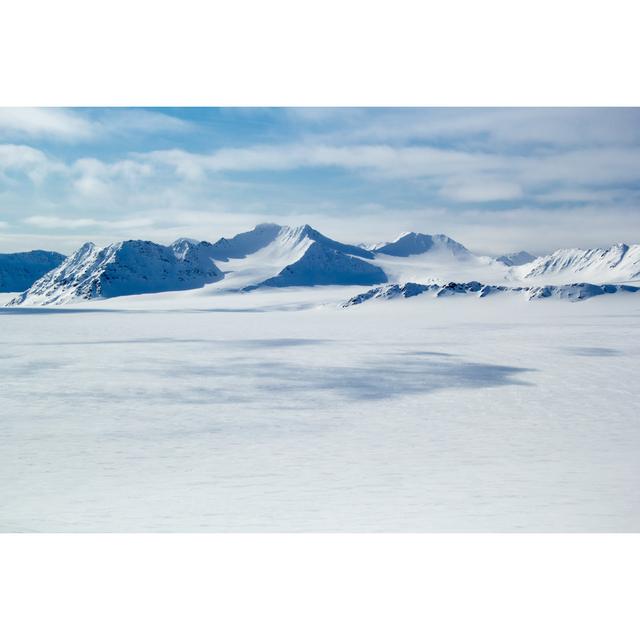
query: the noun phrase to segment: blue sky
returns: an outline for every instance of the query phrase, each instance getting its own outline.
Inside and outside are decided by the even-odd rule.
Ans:
[[[88,239],[100,244],[131,237],[169,242],[181,235],[216,240],[265,221],[293,224],[308,223],[341,240],[353,242],[390,240],[405,230],[448,234],[477,252],[492,254],[521,249],[541,253],[565,246],[603,246],[615,242],[640,243],[640,109],[378,109],[204,108],[84,109],[0,108],[0,252],[44,248],[69,252]]]

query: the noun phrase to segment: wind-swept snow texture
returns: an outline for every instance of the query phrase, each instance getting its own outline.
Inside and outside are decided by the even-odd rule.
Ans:
[[[340,309],[339,301],[358,292],[345,287],[261,288],[249,294],[208,295],[205,289],[106,299],[73,306],[0,308],[0,405],[2,409],[0,459],[0,531],[89,532],[639,532],[640,415],[640,294],[601,295],[579,304],[527,302],[524,295],[495,294],[478,301],[474,294],[418,295],[405,300]]]
[[[37,280],[50,270],[60,265],[67,258],[59,253],[49,251],[33,250],[34,251],[8,254],[0,254],[0,292],[20,292],[28,288]]]
[[[109,245],[103,248],[96,247],[93,243],[86,243],[58,267],[46,274],[22,294],[8,304],[15,305],[26,303],[44,305],[102,298],[196,288],[220,279],[222,274],[208,255],[210,245],[206,243],[191,244],[182,248],[178,254],[172,248],[147,241],[130,240]]]

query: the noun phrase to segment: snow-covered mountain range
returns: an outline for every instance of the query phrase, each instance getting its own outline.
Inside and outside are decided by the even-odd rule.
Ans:
[[[412,232],[403,234],[393,241],[369,246],[346,244],[327,237],[308,225],[292,227],[261,223],[253,229],[212,243],[182,237],[169,246],[138,240],[119,242],[100,248],[88,242],[65,260],[57,253],[53,265],[25,283],[25,291],[10,301],[9,305],[36,305],[59,304],[102,298],[207,287],[207,292],[246,292],[267,287],[305,287],[319,285],[390,285],[367,297],[390,297],[394,287],[426,287],[440,297],[460,286],[467,292],[478,284],[481,295],[496,291],[526,291],[529,297],[565,297],[581,299],[595,294],[590,285],[622,284],[640,280],[640,245],[617,244],[605,249],[564,249],[538,258],[523,251],[494,258],[475,255],[461,244],[445,235],[430,235]],[[561,289],[569,284],[575,289]],[[603,294],[614,290],[602,289]]]
[[[26,303],[39,305],[68,303],[97,298],[102,298],[196,288],[220,279],[223,275],[208,255],[210,243],[196,243],[181,247],[182,251],[147,241],[131,240],[115,243],[101,249],[90,242],[83,245],[60,265],[47,273],[22,294],[9,303],[17,305]]]
[[[532,279],[543,280],[549,283],[560,284],[566,281],[567,276],[600,283],[606,282],[635,280],[640,278],[640,245],[615,244],[608,248],[586,249],[563,249],[556,251],[550,255],[540,257],[519,267],[514,274],[524,279]]]

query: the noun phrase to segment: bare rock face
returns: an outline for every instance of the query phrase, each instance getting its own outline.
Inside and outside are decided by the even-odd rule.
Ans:
[[[444,284],[421,284],[409,282],[402,285],[398,284],[391,284],[374,288],[357,295],[346,301],[342,306],[349,307],[361,304],[374,299],[387,300],[397,298],[408,298],[431,293],[433,297],[438,298],[460,295],[471,295],[481,298],[495,294],[524,294],[528,300],[536,300],[550,298],[577,301],[585,300],[597,296],[620,293],[636,293],[640,291],[640,287],[624,285],[577,283],[565,285],[556,285],[525,287],[515,287],[483,284],[476,281],[463,283],[451,282]]]

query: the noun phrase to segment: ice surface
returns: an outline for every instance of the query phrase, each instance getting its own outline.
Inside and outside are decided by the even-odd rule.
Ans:
[[[272,288],[245,294],[210,295],[210,288],[57,306],[0,309],[0,530],[18,531],[640,531],[640,437],[638,380],[640,376],[640,295],[598,296],[575,305],[551,298],[535,305],[518,296],[414,298],[342,309],[338,303],[362,291],[361,287]]]

